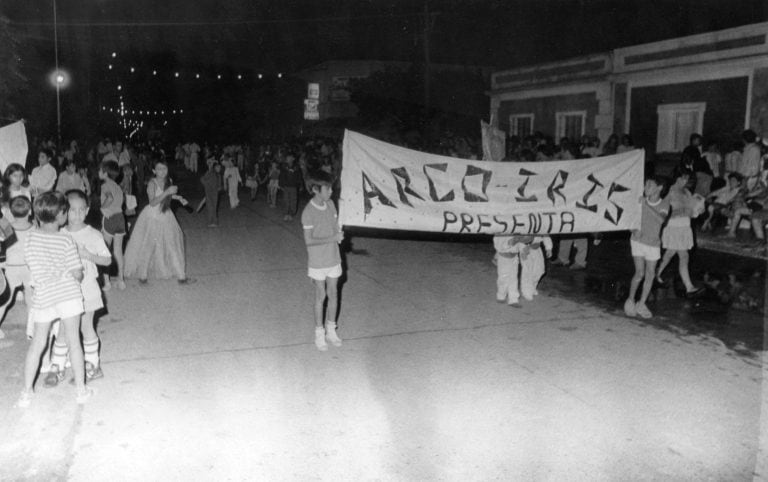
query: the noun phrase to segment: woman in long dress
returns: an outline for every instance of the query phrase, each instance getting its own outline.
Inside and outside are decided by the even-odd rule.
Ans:
[[[171,199],[185,200],[177,195],[178,188],[171,183],[166,162],[161,159],[156,161],[153,169],[154,177],[147,183],[147,192],[149,203],[141,212],[136,221],[125,251],[125,276],[139,278],[140,283],[146,283],[148,278],[161,279],[176,278],[182,284],[194,281],[186,277],[184,240],[182,230],[170,208]]]

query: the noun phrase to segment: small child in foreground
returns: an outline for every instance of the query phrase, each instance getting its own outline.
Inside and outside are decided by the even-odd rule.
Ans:
[[[497,276],[497,291],[496,298],[498,302],[502,303],[506,302],[509,306],[516,307],[520,307],[519,300],[520,295],[519,284],[520,258],[521,252],[526,251],[526,257],[530,249],[528,246],[533,240],[533,236],[515,235],[495,235],[493,241],[496,252]]]
[[[76,403],[85,403],[93,393],[85,384],[83,351],[80,342],[80,317],[84,311],[80,283],[83,279],[83,268],[74,242],[70,236],[58,231],[67,219],[67,201],[63,194],[56,192],[44,192],[34,200],[34,213],[40,228],[29,233],[24,249],[24,255],[30,270],[33,292],[30,305],[30,318],[34,326],[34,334],[26,356],[24,374],[24,388],[17,403],[18,407],[25,408],[31,403],[34,382],[38,372],[41,357],[46,346],[51,325],[55,320],[61,320],[60,329],[70,348],[70,357],[76,388]]]
[[[543,246],[547,259],[551,257],[553,245],[550,236],[534,236],[530,244],[522,248],[520,252],[521,275],[520,276],[520,290],[523,297],[529,301],[533,300],[534,296],[538,294],[537,287],[540,280],[545,273],[545,259],[542,250]]]
[[[315,322],[315,345],[321,351],[327,351],[326,340],[338,347],[342,345],[342,341],[337,334],[338,294],[338,281],[342,273],[341,259],[338,244],[343,241],[344,235],[338,224],[338,217],[334,203],[330,200],[332,192],[332,179],[325,172],[317,172],[308,184],[313,196],[302,213],[301,217],[305,241],[308,253],[308,276],[312,279],[315,286],[314,316]],[[327,316],[323,309],[327,296]]]
[[[67,215],[68,225],[61,231],[71,236],[75,243],[83,266],[83,278],[80,285],[83,296],[83,312],[81,325],[84,354],[86,381],[102,378],[99,353],[100,343],[94,324],[94,313],[103,306],[102,293],[98,283],[98,272],[97,265],[104,266],[111,264],[111,255],[100,232],[84,222],[89,210],[87,195],[78,189],[66,192],[69,208]],[[68,350],[68,344],[58,336],[53,347],[53,355],[51,359],[51,367],[44,381],[44,386],[53,387],[63,380]]]

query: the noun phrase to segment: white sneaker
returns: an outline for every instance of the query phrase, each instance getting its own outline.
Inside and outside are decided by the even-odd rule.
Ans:
[[[627,316],[633,317],[637,314],[635,302],[631,299],[627,299],[625,302],[624,307],[624,311]]]
[[[325,341],[325,330],[321,327],[316,327],[315,332],[315,344],[319,351],[325,351],[328,349],[327,345]]]
[[[325,338],[332,344],[336,347],[342,346],[342,340],[338,336],[336,332],[336,327],[337,327],[336,323],[330,322],[326,322],[326,331]]]

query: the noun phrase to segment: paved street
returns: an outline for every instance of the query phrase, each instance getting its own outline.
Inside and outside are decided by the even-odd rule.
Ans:
[[[183,287],[169,280],[141,286],[133,279],[127,291],[107,293],[109,312],[100,321],[104,378],[93,383],[97,395],[82,408],[74,403],[74,388],[66,383],[52,390],[40,387],[27,410],[11,408],[22,385],[24,341],[21,310],[17,308],[5,319],[0,361],[0,480],[730,480],[748,480],[768,476],[767,453],[757,454],[767,446],[768,421],[760,416],[768,396],[764,350],[736,350],[716,337],[657,320],[646,324],[583,297],[584,288],[562,269],[542,282],[540,298],[517,309],[495,303],[495,271],[490,243],[355,237],[342,292],[340,330],[345,345],[322,354],[314,348],[311,309],[313,288],[305,274],[305,254],[299,221],[285,222],[261,201],[223,212],[220,229],[207,229],[203,217],[179,213],[187,238],[189,271],[199,282]]]

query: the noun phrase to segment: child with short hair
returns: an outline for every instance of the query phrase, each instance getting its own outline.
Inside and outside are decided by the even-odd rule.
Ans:
[[[341,259],[338,244],[343,241],[344,235],[338,224],[338,218],[335,206],[331,200],[332,188],[332,179],[326,173],[318,172],[312,176],[308,186],[313,196],[303,211],[301,217],[305,242],[308,253],[308,276],[312,279],[315,286],[314,314],[315,326],[315,344],[319,351],[327,351],[326,340],[338,347],[342,345],[342,341],[337,334],[338,294],[338,281],[342,273]],[[327,297],[327,316],[323,309]]]
[[[34,333],[26,356],[24,374],[24,388],[17,403],[18,407],[27,407],[31,403],[34,382],[38,372],[41,357],[46,346],[51,324],[60,319],[60,329],[70,347],[70,358],[74,376],[77,403],[85,403],[93,393],[85,384],[83,352],[80,342],[80,317],[83,312],[83,303],[80,283],[83,278],[83,268],[74,242],[70,236],[58,231],[67,220],[67,201],[63,194],[56,192],[46,192],[37,196],[34,202],[34,213],[40,228],[29,233],[24,249],[25,258],[30,271],[33,290],[30,306],[30,318],[34,326]]]
[[[206,210],[208,227],[218,227],[218,211],[219,197],[222,182],[221,177],[221,165],[214,160],[208,160],[208,170],[201,178],[201,182],[203,186],[205,194],[204,202]]]
[[[635,271],[630,283],[629,295],[624,305],[624,311],[627,316],[639,316],[643,318],[651,318],[652,314],[648,308],[646,303],[654,282],[657,263],[661,257],[661,236],[662,226],[670,210],[670,204],[669,199],[661,199],[661,191],[665,184],[664,178],[653,177],[646,180],[642,199],[641,222],[640,229],[634,230],[631,235],[630,242]],[[642,280],[643,284],[639,300],[635,298]]]
[[[278,192],[280,188],[279,177],[280,179],[280,171],[278,163],[276,161],[272,161],[270,169],[268,175],[269,180],[268,189],[268,203],[272,209],[276,207],[276,205]]]
[[[124,279],[123,239],[126,234],[126,223],[123,211],[124,194],[122,188],[114,181],[120,175],[120,168],[115,161],[109,160],[101,162],[98,175],[102,181],[101,192],[102,234],[107,245],[112,247],[118,271],[117,289],[124,290],[126,286]],[[104,272],[104,291],[109,291],[111,287],[110,276],[109,272]]]
[[[83,268],[83,278],[80,284],[83,297],[83,313],[80,326],[82,334],[86,380],[89,381],[103,377],[103,373],[100,367],[100,341],[94,325],[94,313],[103,306],[102,293],[98,283],[98,272],[97,265],[104,266],[111,264],[111,254],[100,232],[85,223],[89,208],[87,195],[82,190],[70,190],[66,195],[69,206],[67,213],[67,225],[61,231],[67,233],[74,240]],[[51,359],[51,367],[44,381],[45,387],[55,387],[64,377],[64,370],[69,346],[61,337],[57,337],[53,347],[53,355]]]
[[[33,227],[29,217],[32,207],[30,200],[24,196],[16,196],[9,201],[9,209],[13,219],[11,225],[18,240],[6,250],[5,274],[11,294],[9,299],[0,309],[0,320],[2,319],[7,309],[11,303],[18,288],[23,288],[25,296],[31,296],[30,279],[30,274],[24,255],[24,248],[27,238]],[[28,336],[32,336],[32,325],[28,323],[27,330]]]
[[[45,148],[40,150],[38,157],[39,166],[34,168],[30,175],[30,191],[32,196],[35,197],[45,192],[51,191],[55,185],[57,177],[57,173],[55,168],[51,164],[53,153],[50,149]]]

